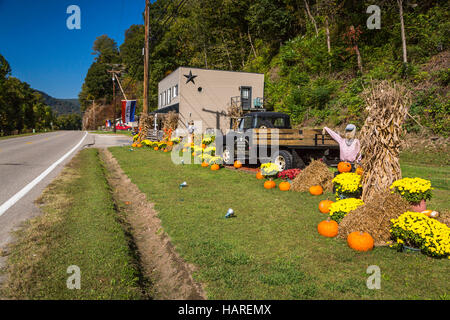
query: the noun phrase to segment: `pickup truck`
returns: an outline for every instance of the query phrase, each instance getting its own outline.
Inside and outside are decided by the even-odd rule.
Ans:
[[[289,115],[277,112],[251,112],[238,119],[238,126],[237,130],[231,131],[224,136],[222,149],[220,153],[223,158],[225,163],[232,164],[235,160],[239,160],[243,163],[255,163],[248,160],[252,156],[257,155],[258,162],[263,163],[268,161],[278,164],[281,170],[296,168],[304,168],[309,163],[311,159],[322,159],[328,166],[336,166],[339,161],[339,146],[327,133],[322,135],[322,129],[292,129]],[[272,140],[278,141],[278,150],[272,151]]]

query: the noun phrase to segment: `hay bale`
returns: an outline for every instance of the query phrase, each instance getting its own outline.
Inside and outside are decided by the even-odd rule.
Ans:
[[[376,246],[385,245],[390,238],[390,220],[397,218],[406,211],[410,211],[410,204],[399,195],[396,193],[392,193],[386,190],[373,196],[371,200],[345,216],[339,225],[339,231],[338,238],[346,239],[351,232],[360,231],[369,233],[374,239]]]
[[[450,229],[450,210],[443,210],[436,219],[437,220],[440,222],[446,224]]]
[[[362,166],[364,170],[364,174],[362,178],[362,185],[363,189],[362,198],[367,203],[370,199],[389,187],[393,182],[401,178],[401,172],[399,162],[399,155],[401,142],[401,138],[404,133],[402,127],[406,117],[411,100],[411,94],[406,88],[400,85],[386,81],[382,81],[363,93],[367,104],[366,109],[367,117],[360,134],[362,161]]]
[[[293,191],[302,192],[308,191],[310,187],[316,185],[320,185],[326,191],[332,191],[333,183],[332,184],[333,174],[329,169],[326,164],[319,160],[312,160],[310,164],[303,170],[297,175],[297,177],[293,180],[291,188]]]

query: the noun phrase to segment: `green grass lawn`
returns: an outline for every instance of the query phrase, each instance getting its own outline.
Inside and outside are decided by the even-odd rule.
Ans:
[[[399,253],[387,247],[377,248],[367,254],[352,251],[343,240],[321,237],[317,231],[317,224],[327,216],[318,211],[318,201],[328,198],[333,199],[331,194],[315,197],[305,193],[285,192],[263,189],[263,182],[244,172],[236,172],[226,169],[215,172],[196,165],[173,165],[169,154],[142,149],[131,152],[125,147],[110,148],[125,172],[155,204],[164,228],[184,259],[198,266],[195,278],[205,284],[208,298],[221,299],[448,299],[450,294],[449,259],[433,259],[420,254]],[[430,178],[438,189],[429,206],[438,209],[448,208],[449,187],[447,178],[449,169],[426,167],[415,168],[406,166],[404,173]],[[381,290],[369,290],[365,284],[369,275],[365,272],[370,265],[380,266],[382,277]],[[233,208],[238,217],[230,219],[223,218],[229,208]],[[179,183],[188,182],[188,187],[179,190]]]
[[[98,131],[89,131],[89,133],[94,134],[119,134],[123,135],[132,136],[132,133],[130,131],[126,131],[118,130],[116,132],[110,131],[102,131],[96,130]]]
[[[8,261],[8,274],[10,278],[2,295],[8,297],[23,299],[138,299],[143,298],[140,276],[133,251],[129,247],[129,239],[122,227],[120,214],[116,211],[98,154],[97,149],[85,149],[74,158],[58,179],[54,181],[44,193],[42,199],[45,204],[42,208],[44,215],[30,221],[25,229],[19,233],[19,239],[11,251]],[[81,290],[67,290],[66,281],[70,275],[66,271],[70,265],[77,265],[81,271]]]

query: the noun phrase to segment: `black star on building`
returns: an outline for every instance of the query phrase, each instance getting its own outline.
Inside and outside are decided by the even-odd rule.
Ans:
[[[193,80],[198,76],[196,75],[192,75],[192,71],[190,71],[188,75],[184,75],[187,79],[186,83],[187,85],[190,81],[191,82],[195,85],[195,81]]]

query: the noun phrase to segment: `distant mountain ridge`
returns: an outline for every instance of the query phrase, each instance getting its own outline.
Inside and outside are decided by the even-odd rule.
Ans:
[[[49,105],[52,109],[57,115],[74,114],[81,114],[80,104],[78,100],[79,99],[61,99],[55,98],[41,91],[37,90],[36,91],[41,94],[45,102],[45,104]]]

